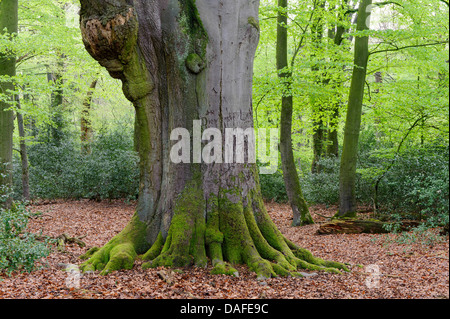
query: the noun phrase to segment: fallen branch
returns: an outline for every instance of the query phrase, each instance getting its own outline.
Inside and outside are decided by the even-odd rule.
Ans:
[[[344,220],[335,220],[321,225],[318,230],[318,234],[322,235],[335,234],[359,234],[363,233],[376,234],[388,233],[391,231],[387,230],[395,227],[385,227],[394,223],[386,223],[379,221],[369,220],[347,219]],[[399,225],[401,231],[407,231],[414,227],[418,226],[420,222],[412,221],[405,221]]]
[[[397,275],[384,274],[380,273],[379,276],[381,277],[398,278],[402,278],[401,276]],[[373,273],[359,272],[354,272],[354,274],[362,275],[367,276],[371,276],[375,275]]]
[[[65,251],[65,245],[69,243],[70,244],[74,244],[72,243],[78,244],[78,246],[82,248],[86,246],[86,245],[81,239],[85,238],[87,236],[86,235],[79,237],[71,237],[64,233],[55,238],[57,241],[57,249],[60,251]]]

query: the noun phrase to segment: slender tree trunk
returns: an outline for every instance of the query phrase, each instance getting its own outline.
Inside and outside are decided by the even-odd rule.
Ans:
[[[322,169],[320,165],[320,159],[326,155],[325,150],[326,152],[326,146],[325,141],[326,143],[327,134],[323,117],[324,107],[323,109],[322,101],[314,103],[313,108],[316,114],[314,116],[315,120],[313,122],[313,159],[311,167],[311,171],[313,174],[320,173]]]
[[[321,260],[285,239],[268,216],[261,196],[256,164],[247,161],[251,154],[247,153],[245,163],[223,162],[218,155],[226,151],[223,146],[225,129],[245,129],[253,127],[252,101],[252,77],[254,56],[259,37],[258,10],[259,2],[243,0],[227,1],[195,0],[135,0],[131,6],[126,0],[103,1],[97,0],[81,0],[81,29],[86,49],[114,77],[122,80],[124,94],[134,104],[136,111],[136,141],[140,159],[140,182],[139,199],[136,213],[126,228],[102,248],[89,251],[86,255],[89,259],[80,267],[84,270],[101,270],[105,274],[115,270],[131,268],[138,254],[146,261],[144,268],[161,266],[180,267],[193,265],[203,267],[211,260],[214,273],[235,274],[234,264],[246,264],[262,277],[292,274],[300,267],[333,271],[337,268],[345,268],[342,264]],[[217,159],[210,163],[202,160],[202,128],[216,128],[203,134],[203,139],[211,143],[210,132],[219,146],[213,149]],[[203,149],[203,159],[212,154],[207,147]],[[188,144],[181,148],[181,156],[177,147],[187,138]]]
[[[277,38],[277,68],[279,72],[279,76],[283,84],[283,90],[281,114],[280,125],[280,147],[283,173],[284,181],[290,204],[293,211],[293,226],[300,226],[314,223],[305,200],[303,196],[293,154],[292,135],[293,99],[291,91],[290,83],[292,79],[292,75],[288,68],[288,42],[287,15],[286,11],[288,6],[288,0],[278,0],[279,11],[278,15]]]
[[[16,113],[19,136],[20,141],[19,143],[20,147],[20,151],[22,171],[22,196],[24,200],[29,201],[30,199],[29,174],[29,167],[28,160],[26,143],[25,138],[26,138],[24,126],[24,121],[23,116],[21,112],[20,100],[18,95],[16,95],[17,108],[18,110]]]
[[[312,173],[317,173],[321,171],[319,160],[323,157],[339,157],[339,147],[338,134],[340,111],[340,103],[332,100],[331,105],[325,106],[327,102],[320,101],[313,106],[317,113],[314,125],[313,145],[314,155],[312,166]],[[333,41],[335,46],[341,46],[344,34],[346,31],[343,25],[344,21],[347,17],[344,13],[347,9],[348,0],[344,0],[340,5],[337,20],[338,22],[336,26],[329,30],[328,35]],[[312,27],[313,36],[312,40],[318,50],[320,44],[322,41],[324,30],[323,14],[315,18]],[[333,85],[335,89],[341,84],[335,84],[328,77],[322,80],[322,86]],[[330,114],[329,118],[324,118],[323,112],[328,109]],[[325,2],[321,2],[319,6],[321,10],[325,10]],[[312,71],[319,71],[319,67],[315,67]],[[336,10],[332,7],[327,10]],[[328,120],[328,128],[325,122]],[[328,72],[326,69],[322,72]]]
[[[56,70],[47,73],[48,82],[52,82],[53,88],[51,95],[51,106],[52,118],[53,124],[50,129],[50,138],[52,143],[57,146],[60,146],[63,138],[64,119],[63,118],[63,99],[64,95],[63,84],[63,74],[64,64],[63,62],[64,56],[58,56],[58,60],[56,66]]]
[[[0,98],[0,206],[7,207],[11,205],[12,200],[9,194],[12,187],[12,156],[13,142],[14,120],[14,114],[12,110],[8,110],[14,100],[14,94],[10,92],[14,90],[14,85],[12,81],[6,80],[0,81],[0,92],[6,95],[6,102]],[[0,1],[0,34],[4,34],[4,30],[9,34],[18,32],[18,0],[11,0],[9,1]],[[14,52],[2,52],[0,55],[0,77],[6,76],[11,77],[16,76],[16,67],[15,69],[16,58]]]
[[[26,122],[29,136],[36,138],[38,134],[38,130],[36,125],[36,121],[35,119],[31,117],[32,118],[28,118]],[[23,99],[25,102],[26,103],[32,103],[32,105],[35,105],[33,97],[30,98],[30,96],[27,92],[27,86],[25,83],[22,87],[23,95]]]
[[[340,172],[340,194],[339,211],[337,217],[356,216],[356,202],[355,193],[358,144],[361,125],[362,108],[369,53],[369,36],[356,36],[355,43],[355,51],[354,66],[349,98],[346,123],[344,133],[343,152],[342,152]],[[361,0],[358,12],[357,31],[362,31],[369,30],[369,26],[370,6],[373,0]]]
[[[91,154],[91,146],[93,134],[91,118],[91,110],[92,96],[96,87],[98,81],[96,78],[91,84],[85,98],[81,112],[81,118],[80,122],[81,128],[81,145],[83,154]]]
[[[333,114],[330,120],[329,127],[327,133],[327,140],[328,140],[326,153],[327,157],[333,157],[338,158],[339,154],[339,146],[338,133],[339,125],[340,111],[340,107],[339,102],[333,102],[332,108],[333,110]]]

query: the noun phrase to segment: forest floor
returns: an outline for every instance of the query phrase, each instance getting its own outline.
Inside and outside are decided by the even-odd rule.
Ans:
[[[80,278],[78,287],[70,287],[67,273],[61,268],[61,264],[81,264],[79,257],[90,247],[103,245],[123,229],[134,212],[135,203],[120,201],[108,201],[98,202],[82,200],[78,201],[59,201],[35,203],[30,209],[41,214],[30,221],[29,231],[55,237],[64,233],[72,237],[82,237],[87,247],[81,248],[76,244],[67,244],[64,253],[55,249],[42,263],[44,267],[31,273],[16,273],[9,277],[0,273],[0,299],[58,299],[62,298],[77,299],[134,299],[138,298],[191,299],[247,299],[251,298],[300,299],[449,299],[449,236],[437,239],[437,230],[412,243],[403,243],[400,235],[333,235],[321,236],[316,234],[318,226],[326,220],[318,214],[331,217],[335,211],[334,207],[315,206],[310,209],[317,224],[298,228],[290,227],[291,209],[286,204],[266,203],[269,214],[285,236],[302,247],[310,249],[317,257],[352,264],[351,271],[342,275],[318,272],[303,278],[275,278],[258,282],[255,274],[248,271],[246,267],[237,267],[240,273],[239,277],[211,275],[208,269],[184,269],[177,271],[162,269],[143,270],[138,260],[132,270],[116,272],[102,277],[98,273],[86,274]],[[408,238],[417,238],[412,232]]]

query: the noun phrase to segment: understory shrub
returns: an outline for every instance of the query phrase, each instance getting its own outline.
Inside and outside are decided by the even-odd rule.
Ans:
[[[284,202],[288,202],[288,197],[286,191],[282,173],[279,169],[276,173],[272,174],[261,174],[260,176],[261,192],[264,199],[268,201],[273,201],[282,203]]]
[[[318,165],[322,170],[318,173],[314,174],[308,171],[301,176],[300,181],[305,199],[309,204],[325,204],[329,205],[337,203],[339,200],[339,161],[335,157],[323,158],[319,160]]]
[[[402,154],[395,159],[395,163],[383,179],[378,195],[382,210],[389,212],[395,212],[413,216],[419,219],[426,219],[431,226],[437,226],[444,223],[448,223],[449,205],[449,146],[436,143],[406,149]]]
[[[0,270],[9,274],[15,271],[21,271],[32,272],[36,267],[36,261],[48,256],[50,252],[48,241],[38,241],[36,235],[26,232],[26,230],[31,213],[21,204],[14,204],[11,209],[0,209]]]
[[[430,228],[448,224],[449,218],[449,144],[437,142],[423,145],[405,147],[403,152],[394,156],[388,147],[375,149],[368,143],[362,143],[359,156],[356,185],[356,195],[358,204],[374,205],[375,183],[382,175],[378,188],[377,199],[380,213],[388,219],[398,215],[403,218],[425,219]],[[337,204],[339,200],[339,159],[333,158],[324,158],[319,161],[321,173],[312,174],[309,170],[300,176],[300,181],[305,199],[310,204]],[[264,198],[268,200],[287,201],[287,197],[284,185],[282,173],[280,171],[273,175],[260,175],[261,187]]]
[[[107,199],[125,198],[132,199],[137,198],[139,181],[138,156],[134,150],[132,137],[124,133],[115,131],[97,136],[91,146],[91,153],[87,154],[82,153],[80,144],[72,141],[64,141],[58,146],[50,144],[38,143],[31,146],[28,151],[30,167],[30,190],[32,198],[44,198],[48,199],[61,198],[72,198]],[[15,164],[15,186],[16,196],[20,196],[20,170],[19,163]]]

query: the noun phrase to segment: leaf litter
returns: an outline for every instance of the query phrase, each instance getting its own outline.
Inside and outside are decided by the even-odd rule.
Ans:
[[[29,209],[39,214],[30,221],[28,231],[55,238],[63,233],[75,238],[82,238],[87,247],[68,243],[62,252],[54,248],[49,256],[40,262],[41,269],[30,273],[14,273],[11,277],[0,273],[0,299],[198,299],[449,299],[449,246],[448,235],[441,241],[431,241],[426,244],[419,242],[406,244],[391,239],[387,245],[384,235],[357,234],[317,235],[319,224],[327,221],[325,217],[334,215],[335,208],[322,206],[310,207],[316,224],[302,227],[291,227],[291,208],[286,204],[266,203],[267,210],[275,223],[286,237],[300,246],[309,249],[316,257],[348,263],[351,271],[342,275],[319,272],[304,272],[304,278],[273,278],[261,281],[244,266],[236,266],[240,276],[210,275],[211,268],[167,269],[162,268],[143,270],[141,266],[142,262],[138,260],[132,270],[114,272],[104,277],[97,272],[78,275],[74,286],[69,280],[71,274],[62,265],[78,265],[82,262],[78,257],[92,247],[104,245],[124,228],[135,211],[135,203],[116,200],[99,202],[86,200],[71,201],[57,200],[58,201],[34,203]]]

